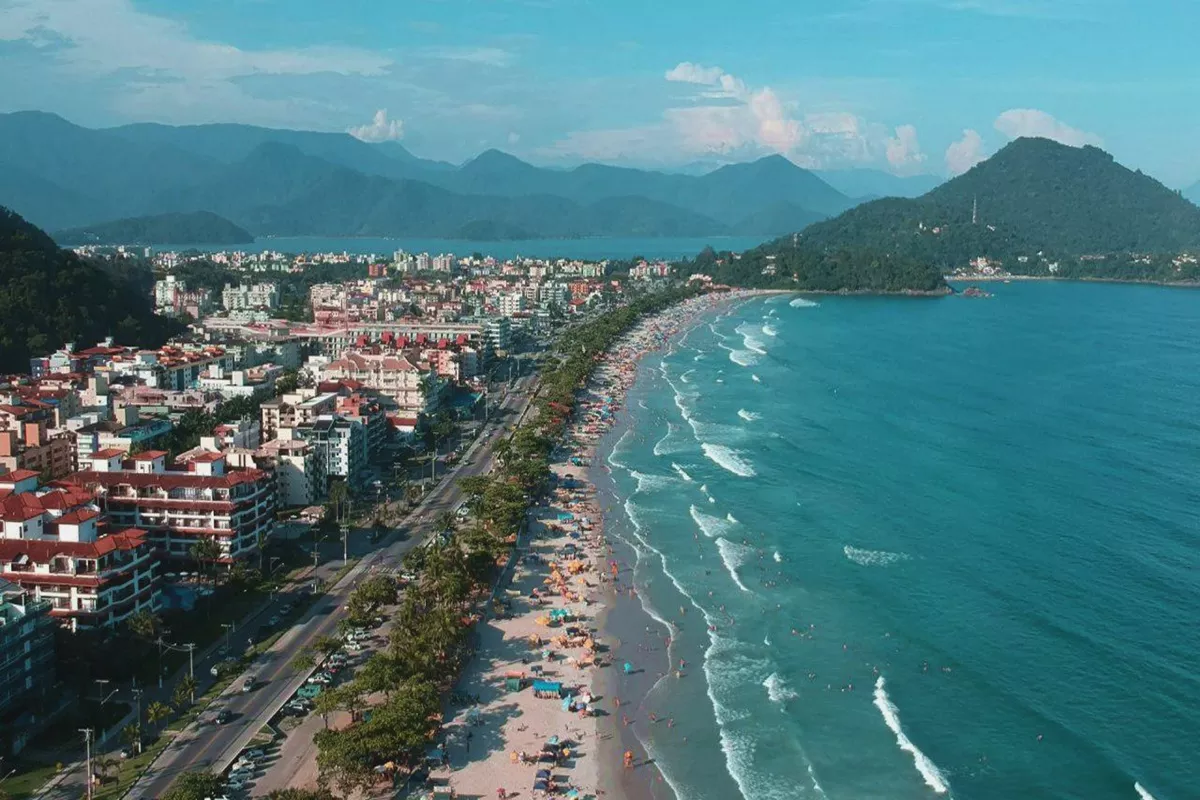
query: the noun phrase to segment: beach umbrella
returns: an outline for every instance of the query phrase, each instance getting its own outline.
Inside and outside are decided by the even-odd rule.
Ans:
[[[624,663],[623,668],[625,674],[630,674],[633,669],[633,665],[628,661]]]

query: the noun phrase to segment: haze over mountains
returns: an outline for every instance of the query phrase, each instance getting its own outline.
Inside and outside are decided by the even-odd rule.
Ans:
[[[163,213],[211,212],[257,235],[393,236],[412,235],[453,238],[515,238],[597,236],[703,236],[733,234],[775,235],[794,231],[850,208],[865,196],[918,194],[938,181],[930,176],[906,179],[868,170],[815,174],[779,156],[719,167],[699,176],[589,164],[561,170],[536,167],[497,150],[487,151],[460,166],[419,158],[394,141],[370,145],[347,134],[280,130],[225,124],[174,127],[147,123],[100,130],[86,129],[47,112],[0,114],[0,200],[46,230],[96,228],[101,223]]]

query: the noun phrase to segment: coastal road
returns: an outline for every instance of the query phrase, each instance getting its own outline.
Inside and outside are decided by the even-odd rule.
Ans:
[[[134,784],[128,796],[136,800],[150,800],[162,796],[180,773],[200,769],[223,770],[303,684],[311,670],[298,668],[294,663],[296,656],[321,636],[335,635],[345,600],[360,579],[373,571],[398,567],[405,554],[434,534],[435,521],[441,512],[453,510],[463,499],[457,480],[491,471],[493,452],[505,425],[520,418],[526,412],[536,385],[532,375],[517,378],[507,396],[496,406],[498,421],[488,423],[454,470],[447,474],[375,553],[367,556],[314,603],[313,607],[215,701],[195,723],[178,735],[141,779]],[[256,687],[250,692],[241,692],[245,675],[256,677]],[[221,726],[214,721],[220,710],[228,711],[233,718]]]

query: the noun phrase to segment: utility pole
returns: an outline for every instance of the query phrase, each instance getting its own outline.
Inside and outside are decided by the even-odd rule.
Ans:
[[[226,630],[226,646],[227,650],[231,650],[231,635],[235,627],[234,623],[222,623],[220,626]]]
[[[193,643],[188,643],[184,645],[187,649],[189,661],[189,674],[191,691],[190,694],[190,701],[194,706],[195,700],[194,662],[193,656],[196,645]]]
[[[135,745],[137,753],[140,755],[142,752],[142,738],[140,733],[140,729],[142,717],[141,710],[141,698],[143,691],[136,686],[136,678],[133,683],[132,693],[135,699],[136,705],[136,709],[135,726],[139,734]]]
[[[93,794],[93,777],[91,761],[91,745],[93,729],[89,728],[77,729],[84,734],[85,744],[86,793],[87,800],[92,800]]]
[[[343,545],[343,562],[348,563],[348,543],[349,525],[344,523],[341,527],[342,531]]]

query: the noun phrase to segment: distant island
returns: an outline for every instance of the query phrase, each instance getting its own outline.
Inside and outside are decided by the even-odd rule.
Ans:
[[[182,213],[170,213],[122,219],[60,231],[53,234],[54,240],[64,246],[88,245],[120,245],[241,244],[252,243],[255,237],[247,231],[219,215],[205,211]]]

